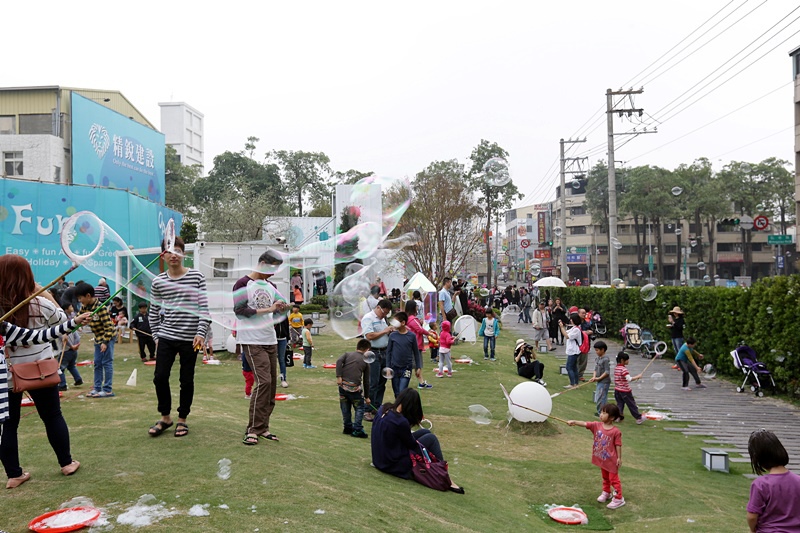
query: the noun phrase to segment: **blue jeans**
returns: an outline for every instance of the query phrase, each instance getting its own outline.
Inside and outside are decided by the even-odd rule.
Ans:
[[[286,380],[286,351],[288,340],[286,339],[278,339],[277,344],[278,359],[280,372],[280,380]]]
[[[568,355],[567,358],[566,367],[570,382],[570,385],[577,385],[579,382],[578,367],[578,363],[579,353],[574,355]]]
[[[527,306],[523,308],[523,322],[526,323],[532,323],[532,320],[530,315],[530,311],[531,307]]]
[[[601,409],[607,402],[607,397],[610,386],[610,381],[605,382],[597,382],[597,385],[594,398],[596,405],[596,410],[598,414]]]
[[[675,352],[677,356],[677,354],[683,345],[685,341],[684,342],[684,338],[672,338],[672,344]]]
[[[61,381],[60,385],[62,388],[67,386],[65,370],[68,370],[76,383],[82,383],[82,378],[76,366],[77,356],[77,351],[73,350],[65,350],[60,367],[61,373]]]
[[[345,430],[354,431],[363,431],[363,426],[362,422],[365,410],[365,403],[362,392],[349,392],[339,386],[340,404],[343,420],[343,425]],[[352,423],[351,414],[351,408],[355,409],[355,421]]]
[[[371,348],[375,355],[375,361],[370,364],[370,380],[369,395],[372,405],[377,409],[382,405],[387,379],[382,375],[382,371],[386,364],[386,348]]]
[[[102,392],[111,393],[113,381],[113,358],[115,341],[113,339],[108,342],[107,347],[105,352],[101,352],[101,344],[95,344],[94,357],[94,384],[93,389],[97,392]]]
[[[484,336],[483,349],[485,358],[489,356],[489,350],[488,352],[489,344],[491,347],[491,358],[494,359],[495,357],[495,351],[496,337],[492,336]]]
[[[442,452],[438,438],[428,429],[420,429],[412,433],[413,438],[425,447],[429,453],[435,455],[440,461],[444,461],[443,452]]]
[[[395,398],[399,395],[399,393],[408,388],[413,370],[406,368],[393,368],[394,376],[392,379],[392,386]]]

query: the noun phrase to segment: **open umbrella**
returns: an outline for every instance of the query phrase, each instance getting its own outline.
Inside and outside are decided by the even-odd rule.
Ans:
[[[566,284],[558,277],[551,276],[549,277],[541,278],[534,283],[534,286],[539,287],[566,287]]]

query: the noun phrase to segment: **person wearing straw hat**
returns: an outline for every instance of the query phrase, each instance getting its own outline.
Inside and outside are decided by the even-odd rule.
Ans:
[[[684,317],[684,313],[679,306],[675,306],[668,314],[668,319],[669,323],[667,326],[670,330],[672,344],[676,354],[679,352],[684,343],[684,332],[683,332],[685,324]]]

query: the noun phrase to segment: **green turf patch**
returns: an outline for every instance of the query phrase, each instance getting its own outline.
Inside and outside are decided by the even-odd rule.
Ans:
[[[610,522],[604,517],[602,511],[591,507],[581,507],[581,510],[587,515],[588,523],[583,525],[568,525],[557,522],[550,517],[547,510],[551,504],[537,505],[533,504],[529,507],[543,520],[558,528],[569,529],[589,530],[596,531],[607,531],[615,529]]]

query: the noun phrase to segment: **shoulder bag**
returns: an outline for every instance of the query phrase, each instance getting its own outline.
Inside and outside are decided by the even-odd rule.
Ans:
[[[417,440],[419,447],[419,453],[410,452],[412,464],[412,476],[415,481],[425,486],[436,490],[447,491],[452,485],[448,470],[448,465],[446,461],[440,461],[436,456],[430,455],[425,447]]]

